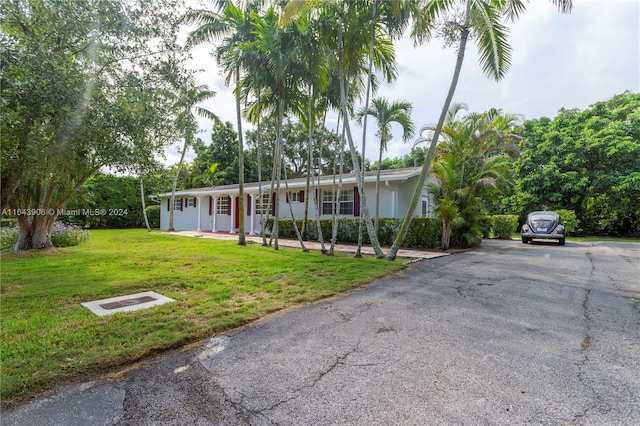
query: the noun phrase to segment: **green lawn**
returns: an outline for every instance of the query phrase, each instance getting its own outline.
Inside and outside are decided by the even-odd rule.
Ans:
[[[346,291],[403,268],[402,264],[367,258],[358,259],[346,254],[328,257],[316,252],[304,253],[300,250],[283,248],[278,251],[255,244],[240,248],[235,241],[190,238],[150,233],[143,230],[92,231],[90,240],[78,246],[48,252],[2,253],[1,274],[1,396],[3,404],[56,386],[74,379],[118,369],[156,352],[203,339],[220,332],[256,320],[265,314]],[[79,303],[151,290],[177,300],[158,307],[98,318]]]

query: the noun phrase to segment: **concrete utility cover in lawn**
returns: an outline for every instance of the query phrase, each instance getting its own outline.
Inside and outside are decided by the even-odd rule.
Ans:
[[[175,300],[152,291],[139,293],[82,303],[82,305],[89,309],[95,314],[99,316],[104,316],[120,312],[128,312],[152,307],[175,301]]]

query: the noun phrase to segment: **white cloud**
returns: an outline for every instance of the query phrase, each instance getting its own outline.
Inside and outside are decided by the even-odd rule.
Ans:
[[[573,13],[566,15],[560,14],[550,1],[537,0],[526,4],[528,9],[518,22],[511,24],[512,66],[506,77],[498,83],[485,77],[478,63],[475,45],[469,44],[454,100],[467,103],[472,111],[481,112],[493,107],[501,108],[507,112],[523,114],[526,118],[553,117],[561,107],[583,109],[596,102],[607,99],[626,90],[640,93],[640,2],[632,0],[574,0]],[[443,49],[438,41],[414,49],[412,40],[404,39],[396,44],[399,74],[397,82],[381,87],[377,96],[384,96],[391,100],[406,99],[414,104],[413,118],[417,127],[436,122],[446,95],[455,63],[455,49]],[[194,68],[207,69],[197,77],[200,84],[207,84],[219,94],[205,106],[225,120],[235,123],[235,106],[231,90],[225,86],[213,59],[209,54],[211,47],[200,47],[194,53]],[[400,130],[394,128],[394,141],[390,142],[386,157],[399,157],[409,152],[413,144],[401,142]],[[375,134],[374,124],[370,119],[367,140],[367,158],[377,160],[379,146]],[[354,124],[352,133],[360,142],[362,129]],[[202,129],[211,129],[210,121],[201,120]],[[208,143],[209,133],[200,136]]]

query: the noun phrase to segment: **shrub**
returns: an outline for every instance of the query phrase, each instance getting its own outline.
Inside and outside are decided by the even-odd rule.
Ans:
[[[579,224],[575,211],[571,210],[560,209],[555,211],[560,215],[566,231],[566,233],[571,233],[575,232],[578,228]]]
[[[0,249],[4,250],[9,249],[13,247],[17,241],[19,236],[19,227],[15,226],[7,226],[9,227],[4,226],[0,227]]]
[[[518,215],[493,215],[492,218],[493,231],[495,238],[502,239],[511,239],[513,233],[517,230],[518,226]]]
[[[81,227],[73,225],[67,225],[60,221],[56,221],[52,227],[51,236],[52,244],[56,247],[65,247],[74,246],[89,239],[89,232]],[[19,235],[19,229],[16,225],[12,227],[0,227],[0,249],[11,249],[17,242]]]
[[[52,244],[56,247],[68,247],[77,245],[89,239],[89,231],[86,230],[78,226],[72,225],[67,225],[57,220],[52,228],[51,237]]]
[[[152,205],[145,208],[150,227],[153,228],[159,228],[160,226],[160,205]]]
[[[401,246],[418,248],[433,249],[438,248],[440,243],[441,227],[440,220],[435,218],[425,218],[419,217],[412,220],[407,236]],[[337,239],[339,243],[356,244],[358,239],[359,218],[340,218],[338,222],[338,230]],[[401,219],[381,218],[379,222],[379,228],[378,232],[380,245],[391,246],[401,225]],[[279,219],[279,237],[296,239],[296,235],[291,219]],[[304,237],[309,240],[318,240],[316,219],[308,219]],[[320,219],[324,241],[329,244],[332,233],[332,219]],[[370,244],[369,238],[366,229],[363,229],[363,244]],[[266,228],[273,229],[273,218],[269,218]],[[297,225],[299,230],[301,229],[302,221],[297,219]]]
[[[3,218],[1,219],[0,220],[0,227],[12,227],[17,226],[17,219],[13,218]]]

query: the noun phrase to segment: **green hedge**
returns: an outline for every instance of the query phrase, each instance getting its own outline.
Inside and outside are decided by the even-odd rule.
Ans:
[[[402,246],[427,249],[436,249],[440,247],[441,225],[440,220],[435,218],[413,218],[408,233]],[[337,243],[357,244],[359,222],[358,218],[339,218],[338,224]],[[378,235],[381,246],[391,246],[400,227],[401,219],[380,218]],[[296,238],[292,219],[278,219],[279,236],[283,238]],[[318,240],[316,219],[308,220],[303,239],[308,240]],[[320,219],[324,241],[329,244],[332,233],[332,219]],[[363,244],[370,244],[366,229],[363,229]],[[272,229],[274,219],[270,218],[267,224],[267,229]],[[299,231],[302,227],[302,219],[296,219]]]
[[[492,225],[494,237],[500,239],[511,239],[513,233],[517,231],[518,225],[518,215],[494,215],[489,217],[492,219],[490,221]]]
[[[151,228],[160,228],[160,205],[152,205],[145,208],[146,212],[148,221]]]
[[[576,215],[575,211],[563,209],[555,210],[560,216],[565,228],[566,233],[572,233],[576,232],[579,228],[579,222]]]

